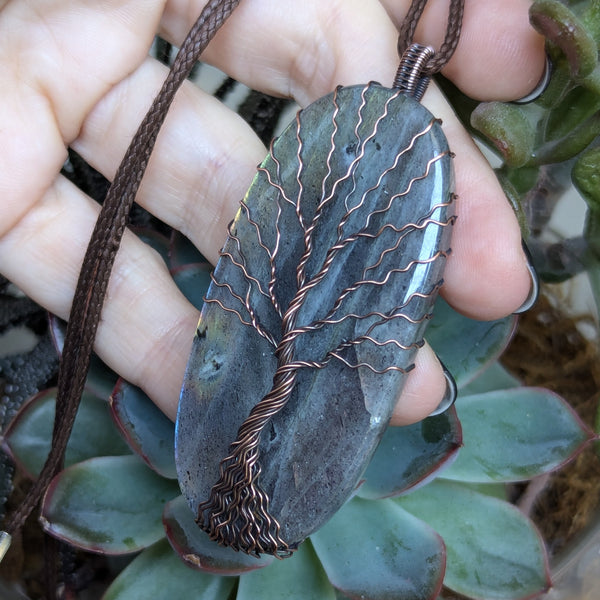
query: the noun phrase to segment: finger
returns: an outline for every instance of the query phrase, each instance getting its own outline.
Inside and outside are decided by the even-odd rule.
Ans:
[[[436,355],[429,345],[425,344],[417,353],[415,360],[415,367],[410,373],[406,381],[401,397],[394,410],[390,424],[396,426],[407,425],[421,420],[431,414],[439,405],[446,392],[446,383],[441,364]]]
[[[165,122],[137,200],[154,214],[189,237],[208,258],[215,262],[225,237],[226,225],[232,218],[266,150],[240,118],[191,84],[187,84],[182,90]],[[457,155],[455,160],[458,200],[458,217],[452,242],[453,252],[448,262],[443,293],[453,306],[472,317],[486,319],[498,318],[516,310],[527,296],[530,282],[525,258],[522,254],[519,229],[515,218],[491,169],[440,94],[434,88],[425,95],[435,115],[442,117],[447,134]],[[147,95],[153,95],[164,79],[165,69],[155,61],[147,60],[142,67],[103,98],[90,114],[73,146],[87,160],[107,177],[112,178],[145,104]]]
[[[162,7],[160,3],[146,0],[115,1],[109,0],[87,3],[54,0],[49,2],[11,2],[4,7],[0,16],[0,54],[4,59],[0,66],[0,86],[11,93],[3,94],[0,101],[0,142],[3,179],[0,221],[0,235],[19,221],[52,184],[66,157],[65,145],[77,136],[85,115],[110,88],[134,69],[144,59],[153,38]]]
[[[530,26],[528,14],[530,0],[505,0],[500,3],[495,0],[466,0],[461,36],[455,53],[443,73],[468,95],[480,100],[513,100],[523,97],[536,87],[541,78],[545,68],[544,39]],[[439,48],[443,40],[446,28],[449,6],[449,0],[429,0],[416,31],[414,41]],[[407,12],[407,4],[393,0],[382,0],[398,29]]]
[[[160,408],[171,418],[175,417],[180,387],[199,314],[179,292],[159,255],[130,232],[126,232],[112,272],[94,349],[104,362],[129,381],[143,388]],[[14,229],[0,240],[0,259],[5,275],[28,295],[52,312],[63,318],[68,318],[79,268],[100,207],[60,176],[54,185]]]
[[[203,57],[237,79],[268,92],[296,98],[302,106],[338,86],[375,80],[387,84],[391,83],[398,59],[396,51],[397,31],[408,10],[409,0],[382,0],[383,4],[373,0],[307,0],[301,3],[267,0],[255,0],[241,4]],[[528,16],[529,0],[467,0],[460,41],[454,57],[443,72],[468,94],[480,99],[510,100],[522,97],[537,85],[545,68],[544,39],[530,27]],[[449,0],[430,0],[417,29],[416,40],[438,48],[445,34]],[[182,41],[205,1],[195,0],[186,16],[177,11],[178,4],[170,2],[161,21],[161,34],[176,44]]]
[[[469,317],[485,320],[494,320],[516,311],[528,297],[531,285],[527,259],[523,253],[519,226],[512,210],[492,169],[437,88],[431,85],[426,95],[429,107],[435,115],[441,117],[444,131],[456,156],[454,161],[457,199],[456,205],[457,218],[452,236],[452,252],[447,262],[444,277],[443,296],[453,307]]]
[[[291,0],[252,0],[242,2],[204,53],[202,58],[218,67],[236,79],[256,89],[277,95],[293,97],[302,107],[330,92],[338,85],[347,85],[375,80],[390,84],[397,66],[396,41],[396,29],[378,0],[308,0],[299,4]],[[165,38],[177,44],[183,39],[205,1],[195,0],[190,4],[198,7],[185,15],[178,13],[176,3],[168,3],[159,30]]]
[[[178,93],[159,136],[145,176],[135,200],[160,219],[183,233],[215,264],[226,237],[226,226],[233,217],[266,151],[263,145],[242,118],[211,96],[187,81]],[[137,127],[140,116],[145,112],[147,101],[159,91],[167,72],[166,67],[148,58],[139,69],[100,101],[83,124],[80,135],[71,146],[90,164],[111,180],[122,156]]]

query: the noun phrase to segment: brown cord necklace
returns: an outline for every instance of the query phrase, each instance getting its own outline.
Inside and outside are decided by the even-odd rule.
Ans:
[[[359,472],[383,430],[390,407],[374,409],[382,380],[395,395],[421,339],[429,308],[441,284],[441,269],[429,269],[446,259],[448,231],[453,222],[450,155],[438,122],[419,103],[430,77],[442,69],[454,53],[460,34],[464,0],[451,0],[446,36],[438,52],[411,42],[427,0],[413,0],[400,32],[398,44],[401,61],[392,89],[373,84],[339,89],[302,111],[286,136],[297,138],[292,152],[283,141],[273,145],[255,180],[274,197],[274,231],[266,232],[257,206],[243,202],[215,273],[199,328],[186,379],[178,422],[178,466],[182,488],[196,514],[199,525],[216,541],[251,554],[289,555],[303,538],[325,520],[353,490]],[[110,275],[132,205],[160,129],[175,94],[212,38],[236,7],[240,0],[210,0],[187,36],[160,91],[131,142],[109,190],[87,248],[73,300],[61,361],[51,451],[41,473],[21,505],[6,518],[0,538],[0,559],[62,465],[65,451],[79,405]],[[370,422],[380,420],[365,447],[358,448],[362,460],[352,464],[332,499],[311,480],[300,483],[311,464],[288,459],[287,475],[297,482],[296,497],[290,488],[278,493],[276,461],[294,454],[289,441],[300,435],[307,421],[292,417],[311,408],[309,388],[323,389],[325,379],[343,394],[324,403],[337,404],[358,385],[360,403]],[[198,380],[194,368],[203,360],[225,316],[249,337],[250,356],[260,347],[269,352],[266,391],[242,404],[251,410],[231,417],[225,431],[209,431],[199,436],[215,447],[225,448],[204,474],[199,472],[202,459],[194,437],[187,432],[204,427],[185,399]],[[416,189],[433,192],[438,195],[427,201],[424,215],[409,218],[398,208],[414,201]],[[269,435],[291,425],[300,427],[281,443],[264,444]],[[263,255],[266,272],[256,277],[247,244]],[[411,245],[427,247],[412,259],[396,262]],[[326,142],[311,135],[311,128],[327,123]],[[218,380],[235,391],[244,384],[235,378]],[[325,170],[316,176],[307,165],[320,161]],[[409,285],[402,302],[396,301],[398,286]],[[433,155],[426,159],[421,144],[432,146]],[[406,164],[419,163],[419,170],[406,174]],[[349,450],[344,444],[329,448],[334,454]],[[308,314],[322,302],[324,315]],[[301,443],[296,450],[318,460]],[[405,132],[404,121],[417,124],[417,129]],[[341,419],[348,411],[342,408],[330,418]],[[256,297],[267,303],[269,314],[264,313]],[[407,322],[412,340],[403,340]],[[395,355],[408,352],[401,366]],[[319,160],[309,161],[312,151],[319,153]],[[409,282],[393,281],[409,273]],[[403,129],[403,142],[393,141]],[[292,170],[281,161],[289,158]],[[292,260],[294,269],[283,269]],[[224,410],[216,401],[213,410]]]

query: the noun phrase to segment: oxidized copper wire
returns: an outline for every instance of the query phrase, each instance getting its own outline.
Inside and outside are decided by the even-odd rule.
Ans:
[[[410,45],[403,54],[401,61],[394,80],[393,87],[401,90],[417,100],[421,100],[431,79],[428,75],[423,75],[423,70],[435,53],[433,48],[414,43]]]

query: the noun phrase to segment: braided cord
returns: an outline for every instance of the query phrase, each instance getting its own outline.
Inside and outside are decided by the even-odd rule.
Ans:
[[[55,474],[62,468],[65,452],[83,391],[99,322],[111,272],[121,240],[127,225],[129,213],[149,160],[154,144],[176,92],[188,75],[202,52],[241,0],[210,0],[187,36],[162,87],[132,140],[120,165],[104,202],[85,255],[76,288],[69,318],[59,372],[57,398],[51,450],[38,478],[21,504],[7,518],[4,530],[9,536],[19,530],[40,499]]]
[[[450,0],[450,4],[446,32],[444,40],[439,49],[429,61],[423,70],[423,74],[428,75],[432,75],[441,71],[444,66],[449,62],[457,46],[460,36],[464,11],[464,4],[465,0]],[[401,57],[412,43],[416,28],[424,10],[428,0],[413,0],[403,23],[400,29],[398,41],[398,52]]]

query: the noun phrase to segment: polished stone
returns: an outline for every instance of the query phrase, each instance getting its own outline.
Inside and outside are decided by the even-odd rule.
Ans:
[[[275,142],[270,155],[262,163],[232,226],[201,315],[181,395],[176,436],[176,459],[181,488],[195,514],[219,478],[219,468],[249,411],[271,390],[278,363],[275,351],[285,334],[282,316],[298,296],[302,298],[294,323],[293,361],[306,365],[297,368],[295,385],[283,409],[273,416],[260,435],[260,486],[270,497],[269,512],[281,524],[281,537],[293,547],[321,525],[351,496],[386,426],[423,336],[442,277],[453,221],[451,156],[439,123],[415,100],[376,84],[340,88],[306,108]]]

